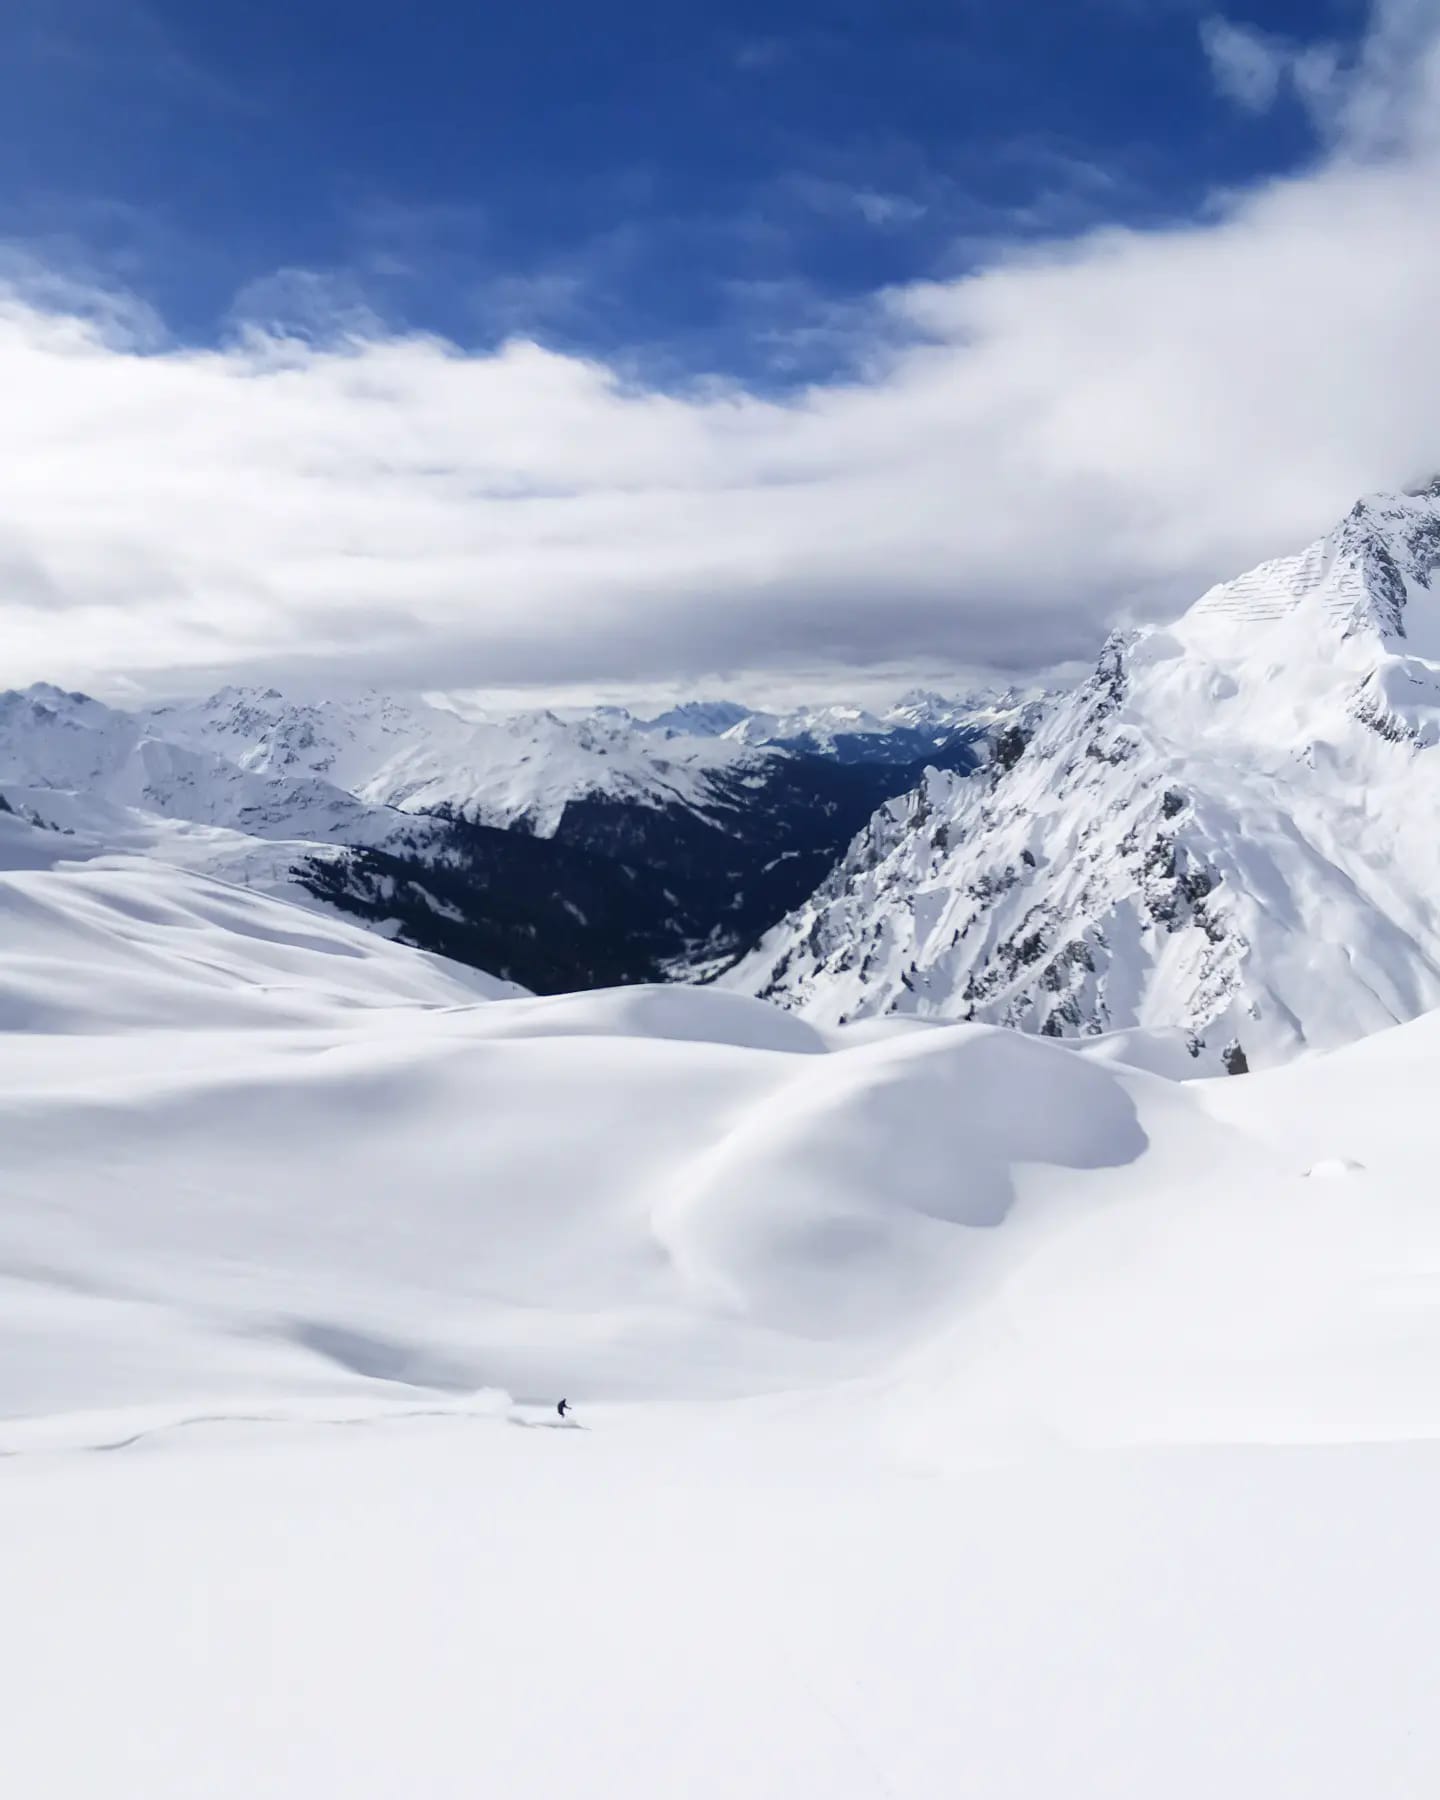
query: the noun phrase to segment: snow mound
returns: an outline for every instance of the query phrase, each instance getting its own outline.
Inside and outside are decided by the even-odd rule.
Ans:
[[[488,1024],[509,1037],[634,1037],[717,1045],[790,1054],[817,1054],[827,1049],[827,1040],[817,1029],[793,1015],[751,997],[678,985],[647,985],[533,999],[508,1008]]]
[[[1123,1040],[1090,1053],[988,1026],[906,1023],[822,1031],[758,1001],[712,989],[628,989],[542,1001],[246,889],[130,858],[58,856],[73,841],[0,817],[11,870],[0,877],[0,1133],[7,1151],[0,1241],[0,1447],[114,1437],[128,1421],[485,1407],[496,1392],[539,1406],[565,1392],[580,1406],[810,1392],[820,1413],[864,1421],[920,1462],[1026,1439],[1120,1442],[1440,1432],[1430,1372],[1440,1355],[1440,1227],[1427,1198],[1440,1021],[1433,1017],[1280,1071],[1183,1085],[1133,1066],[1144,1048]]]
[[[1133,1100],[1108,1074],[1011,1035],[980,1028],[957,1027],[921,1037],[882,1042],[820,1060],[768,1096],[683,1171],[656,1217],[661,1240],[701,1291],[713,1291],[779,1331],[846,1340],[913,1327],[953,1302],[967,1281],[975,1231],[1003,1225],[1016,1197],[1017,1164],[1071,1171],[1116,1166],[1137,1159],[1148,1143]]]
[[[742,1393],[851,1375],[910,1342],[968,1289],[1021,1190],[1141,1157],[1149,1138],[1130,1081],[1057,1048],[978,1028],[829,1036],[764,1003],[714,990],[635,988],[544,1001],[265,896],[141,859],[56,860],[63,837],[5,820],[13,867],[0,877],[0,1125],[7,1147],[7,1207],[1,1227],[0,1411],[21,1415],[122,1406],[274,1409],[278,1402],[490,1390],[581,1398]]]

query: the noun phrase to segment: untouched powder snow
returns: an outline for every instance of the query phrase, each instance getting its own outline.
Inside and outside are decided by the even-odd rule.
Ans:
[[[326,1433],[217,1426],[87,1459],[23,1459],[0,1473],[8,1771],[18,1790],[56,1800],[289,1800],[506,1797],[510,1800],[774,1800],[797,1794],[835,1800],[1049,1800],[1273,1800],[1427,1796],[1436,1776],[1433,1622],[1440,1570],[1433,1520],[1440,1487],[1437,1446],[1077,1457],[939,1482],[809,1453],[784,1431],[695,1441],[659,1418],[633,1430],[556,1431],[424,1420]]]
[[[993,1022],[1060,1036],[1165,1028],[1186,1036],[1205,1066],[1275,1064],[1306,1050],[1332,1048],[1440,1005],[1440,843],[1430,825],[1440,806],[1440,491],[1366,499],[1320,543],[1210,591],[1174,626],[1116,634],[1086,684],[1001,737],[988,776],[970,781],[932,770],[919,790],[882,808],[817,894],[724,979],[827,1023],[891,1012]]]
[[[844,1043],[757,1001],[713,991],[643,988],[564,999],[491,1001],[500,986],[246,891],[133,861],[105,858],[0,878],[5,932],[0,1118],[9,1154],[0,1265],[20,1286],[1,1326],[0,1408],[12,1414],[86,1409],[93,1370],[103,1370],[107,1404],[247,1389],[349,1393],[439,1370],[441,1387],[550,1393],[570,1382],[583,1400],[745,1393],[861,1372],[937,1318],[980,1277],[992,1233],[1017,1201],[1021,1157],[1055,1174],[1134,1164],[1146,1142],[1127,1077],[1008,1034],[964,1028]],[[1040,1122],[1013,1098],[1047,1077],[1058,1088]],[[78,1360],[66,1346],[90,1320],[95,1341]],[[9,819],[33,863],[35,833]]]
[[[510,983],[388,943],[381,937],[233,884],[138,857],[103,852],[60,832],[38,830],[13,816],[0,814],[0,1040],[22,1053],[24,1044],[78,1044],[99,1036],[159,1029],[176,1032],[223,1031],[249,1025],[301,1025],[360,1009],[453,1005],[522,993]]]
[[[1177,1082],[1128,1062],[1154,1045],[1122,1037],[1087,1053],[986,1025],[875,1021],[837,1030],[727,991],[641,988],[542,1000],[198,872],[107,855],[0,813],[0,1675],[9,1784],[46,1800],[396,1800],[590,1800],[769,1800],[775,1796],[1124,1800],[1428,1795],[1440,1766],[1433,1620],[1440,1605],[1440,1218],[1428,1182],[1439,1157],[1440,1016],[1244,1080]]]

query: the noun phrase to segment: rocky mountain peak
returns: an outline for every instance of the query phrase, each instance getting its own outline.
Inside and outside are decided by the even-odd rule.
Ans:
[[[1440,801],[1440,766],[1422,755],[1440,735],[1440,496],[1368,496],[1321,541],[1208,591],[1176,624],[1113,633],[1081,686],[995,737],[988,780],[921,789],[878,813],[818,894],[765,939],[726,979],[824,1022],[887,1013],[988,1021],[1063,1037],[1142,1027],[1180,1032],[1206,1067],[1259,1066],[1313,1045],[1339,1042],[1440,1003],[1440,858],[1431,821]]]

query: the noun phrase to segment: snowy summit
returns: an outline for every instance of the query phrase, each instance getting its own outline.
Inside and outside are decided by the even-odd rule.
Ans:
[[[726,980],[825,1022],[890,1015],[990,1021],[1064,1037],[1141,1027],[1174,1030],[1213,1065],[1262,1066],[1309,1048],[1329,1048],[1440,1005],[1440,848],[1431,824],[1440,806],[1440,636],[1440,490],[1365,499],[1321,541],[1206,592],[1175,625],[1115,633],[1087,683],[1011,727],[984,776],[964,780],[940,771],[878,813],[816,895],[770,934]]]

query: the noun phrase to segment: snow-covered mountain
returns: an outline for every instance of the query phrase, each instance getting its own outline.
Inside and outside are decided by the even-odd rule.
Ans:
[[[857,756],[832,744],[780,745],[757,727],[751,743],[732,728],[758,716],[732,702],[695,703],[645,722],[620,708],[468,717],[448,707],[378,695],[303,701],[271,689],[226,688],[202,700],[129,712],[45,685],[0,696],[0,793],[34,819],[289,895],[301,891],[382,930],[545,991],[646,979],[733,956],[811,890],[876,804],[911,785],[927,760],[969,770],[985,755],[989,715],[969,721],[960,706],[919,734],[905,719],[877,727]]]
[[[34,805],[55,811],[56,797],[64,794],[90,808],[128,808],[170,819],[233,830],[258,838],[392,847],[418,845],[427,835],[426,823],[408,819],[383,800],[371,801],[344,783],[325,755],[285,754],[265,742],[259,732],[242,738],[243,701],[228,709],[232,732],[166,731],[158,715],[120,711],[83,695],[40,683],[24,692],[0,693],[0,784],[14,802],[17,791],[33,796]]]
[[[445,708],[373,694],[316,703],[295,701],[276,690],[230,688],[197,703],[154,708],[142,718],[156,735],[198,751],[226,756],[246,770],[323,779],[370,803],[421,813],[446,813],[503,829],[519,825],[539,836],[555,836],[569,804],[595,798],[649,807],[704,806],[718,780],[762,769],[767,757],[721,735],[648,732],[617,708],[569,718],[547,709],[471,719]]]
[[[767,714],[727,700],[686,702],[647,720],[614,705],[586,711],[532,710],[470,717],[449,708],[375,694],[303,703],[272,689],[226,688],[198,702],[157,707],[137,716],[136,728],[195,753],[223,757],[249,773],[322,780],[364,802],[414,812],[452,814],[483,824],[553,836],[562,829],[567,808],[592,799],[662,810],[679,806],[702,812],[741,781],[760,782],[786,752],[865,762],[903,763],[979,741],[1000,714],[1017,706],[1019,697],[988,693],[958,700],[916,691],[879,715],[842,702]]]
[[[922,763],[938,757],[944,761],[962,746],[978,744],[1033,697],[1018,689],[988,690],[951,698],[924,689],[912,689],[892,705],[876,710],[845,702],[799,707],[782,712],[749,711],[725,727],[724,736],[745,745],[778,747],[846,762]]]
[[[1196,1052],[1238,1069],[1341,1043],[1440,1004],[1440,643],[1440,483],[1418,493],[1366,498],[1323,540],[1208,591],[1175,625],[1116,633],[1083,686],[1001,731],[989,770],[972,781],[938,771],[878,811],[822,886],[725,979],[823,1021],[895,1013],[983,1020],[1061,1036],[1140,1026],[1182,1031]]]
[[[1012,713],[1028,697],[1023,689],[986,689],[954,697],[914,687],[891,704],[874,709],[849,701],[832,701],[791,707],[780,711],[748,707],[731,700],[686,701],[646,720],[618,708],[608,711],[644,731],[676,736],[724,738],[753,747],[805,748],[816,754],[847,755],[856,760],[904,760],[915,744],[928,750],[942,749],[961,735],[975,740],[1000,716]]]
[[[750,709],[736,702],[723,700],[700,700],[683,702],[647,719],[633,720],[642,730],[683,736],[718,737],[756,716]],[[621,709],[627,720],[633,716]]]

